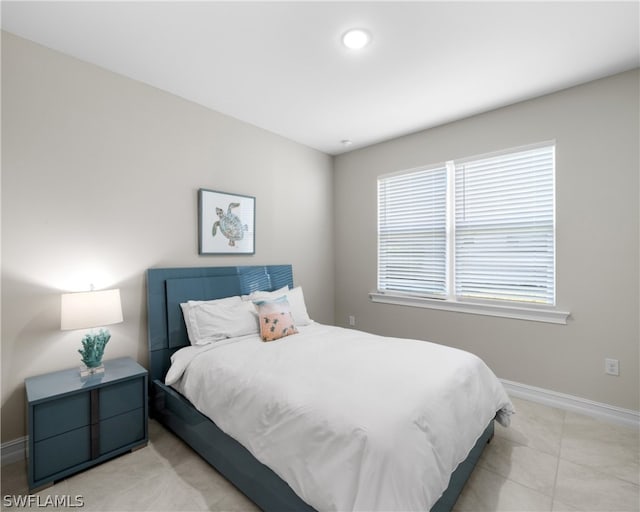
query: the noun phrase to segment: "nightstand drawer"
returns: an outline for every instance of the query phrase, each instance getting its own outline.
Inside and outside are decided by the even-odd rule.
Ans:
[[[87,461],[91,460],[91,452],[90,448],[91,440],[90,426],[87,426],[35,443],[34,466],[34,479],[39,480]]]
[[[105,387],[100,390],[99,419],[102,420],[129,411],[143,407],[144,397],[146,393],[143,377],[126,381]]]
[[[146,436],[144,428],[144,409],[136,409],[100,422],[100,456],[111,451],[135,442],[144,440]]]
[[[103,455],[111,451],[135,442],[144,440],[146,436],[144,418],[144,409],[140,408],[105,420],[100,423],[100,455]]]
[[[90,425],[90,392],[73,394],[69,396],[43,403],[34,406],[34,441],[38,441],[81,427]]]

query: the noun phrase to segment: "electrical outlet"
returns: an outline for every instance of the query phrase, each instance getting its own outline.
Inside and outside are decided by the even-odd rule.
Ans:
[[[606,358],[605,361],[605,373],[610,375],[619,376],[619,360],[615,359]]]
[[[350,315],[348,318],[348,322],[350,326],[355,326],[355,317],[354,315]]]

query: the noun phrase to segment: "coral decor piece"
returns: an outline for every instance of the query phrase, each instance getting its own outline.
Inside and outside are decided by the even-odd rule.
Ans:
[[[83,364],[88,368],[97,368],[102,364],[102,360],[105,348],[111,336],[108,330],[104,329],[102,329],[96,334],[86,334],[81,341],[83,348],[78,350],[82,357],[81,358]]]

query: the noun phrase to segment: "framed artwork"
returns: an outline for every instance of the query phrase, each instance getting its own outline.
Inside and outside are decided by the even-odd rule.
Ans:
[[[198,193],[199,213],[199,254],[222,254],[227,255],[255,253],[255,197],[203,189],[199,189]]]

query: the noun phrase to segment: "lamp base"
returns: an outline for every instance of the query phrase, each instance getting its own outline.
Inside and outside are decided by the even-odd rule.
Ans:
[[[85,365],[81,365],[80,368],[80,376],[83,377],[88,377],[97,374],[101,374],[105,372],[105,369],[104,364],[101,363],[99,366],[93,367],[88,367]]]

